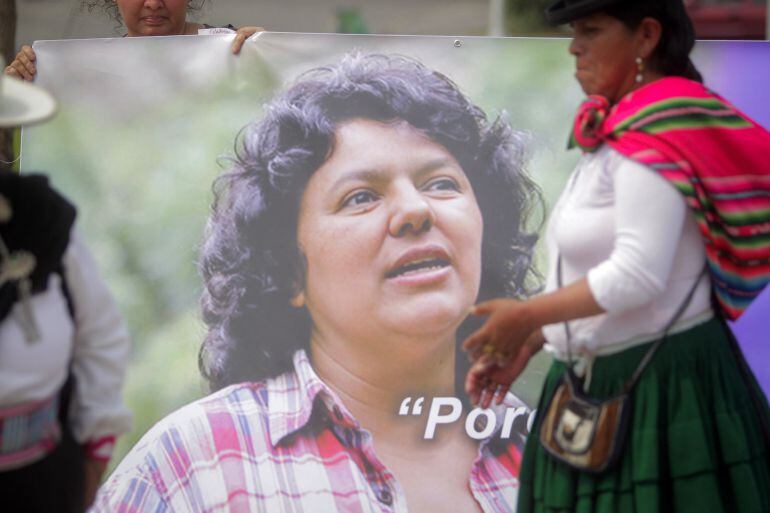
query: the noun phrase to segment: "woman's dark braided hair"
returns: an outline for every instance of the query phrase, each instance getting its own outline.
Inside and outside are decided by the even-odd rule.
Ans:
[[[703,83],[702,76],[690,59],[690,55],[695,43],[695,31],[682,0],[632,0],[625,2],[619,2],[606,8],[603,12],[622,21],[628,28],[635,30],[644,18],[650,17],[660,21],[662,28],[661,39],[652,56],[649,65],[654,69],[666,76],[679,76]]]

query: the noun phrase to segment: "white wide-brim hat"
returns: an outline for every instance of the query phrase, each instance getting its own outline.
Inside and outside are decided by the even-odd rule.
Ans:
[[[44,121],[52,117],[56,110],[56,101],[52,95],[43,89],[19,79],[0,73],[0,128],[23,126]],[[6,66],[0,66],[1,71]]]

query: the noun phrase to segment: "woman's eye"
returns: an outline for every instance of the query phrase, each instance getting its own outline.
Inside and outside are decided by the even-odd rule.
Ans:
[[[369,191],[360,191],[354,193],[347,198],[343,203],[343,207],[354,206],[352,207],[363,205],[375,201],[377,198],[375,194]]]
[[[439,179],[433,180],[426,185],[426,189],[430,191],[459,191],[460,189],[459,185],[455,180],[448,178],[443,178]]]
[[[590,36],[596,34],[599,30],[598,26],[586,25],[578,25],[572,27],[572,31],[574,36]]]

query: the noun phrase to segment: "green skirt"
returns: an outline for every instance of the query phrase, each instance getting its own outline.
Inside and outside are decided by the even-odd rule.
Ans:
[[[748,380],[741,371],[721,322],[715,319],[672,336],[660,348],[632,392],[632,415],[622,454],[616,466],[603,475],[595,476],[577,471],[551,457],[541,446],[538,437],[542,416],[538,414],[525,448],[521,467],[518,513],[591,512],[770,513],[770,449],[763,433],[761,416],[770,421],[770,408],[752,375]],[[589,392],[594,398],[605,398],[615,394],[634,371],[651,343],[594,360]],[[542,412],[565,368],[564,362],[555,361],[547,376],[538,410]],[[751,399],[751,393],[758,393],[759,404]]]

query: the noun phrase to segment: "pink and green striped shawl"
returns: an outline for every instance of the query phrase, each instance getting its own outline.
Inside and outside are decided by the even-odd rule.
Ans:
[[[727,318],[736,320],[770,280],[770,133],[702,84],[679,77],[668,77],[654,82],[630,93],[610,108],[608,101],[600,96],[591,96],[580,106],[569,147],[579,146],[585,151],[593,151],[605,142],[624,155],[657,171],[679,190],[694,213],[705,243],[707,260],[717,300]]]

